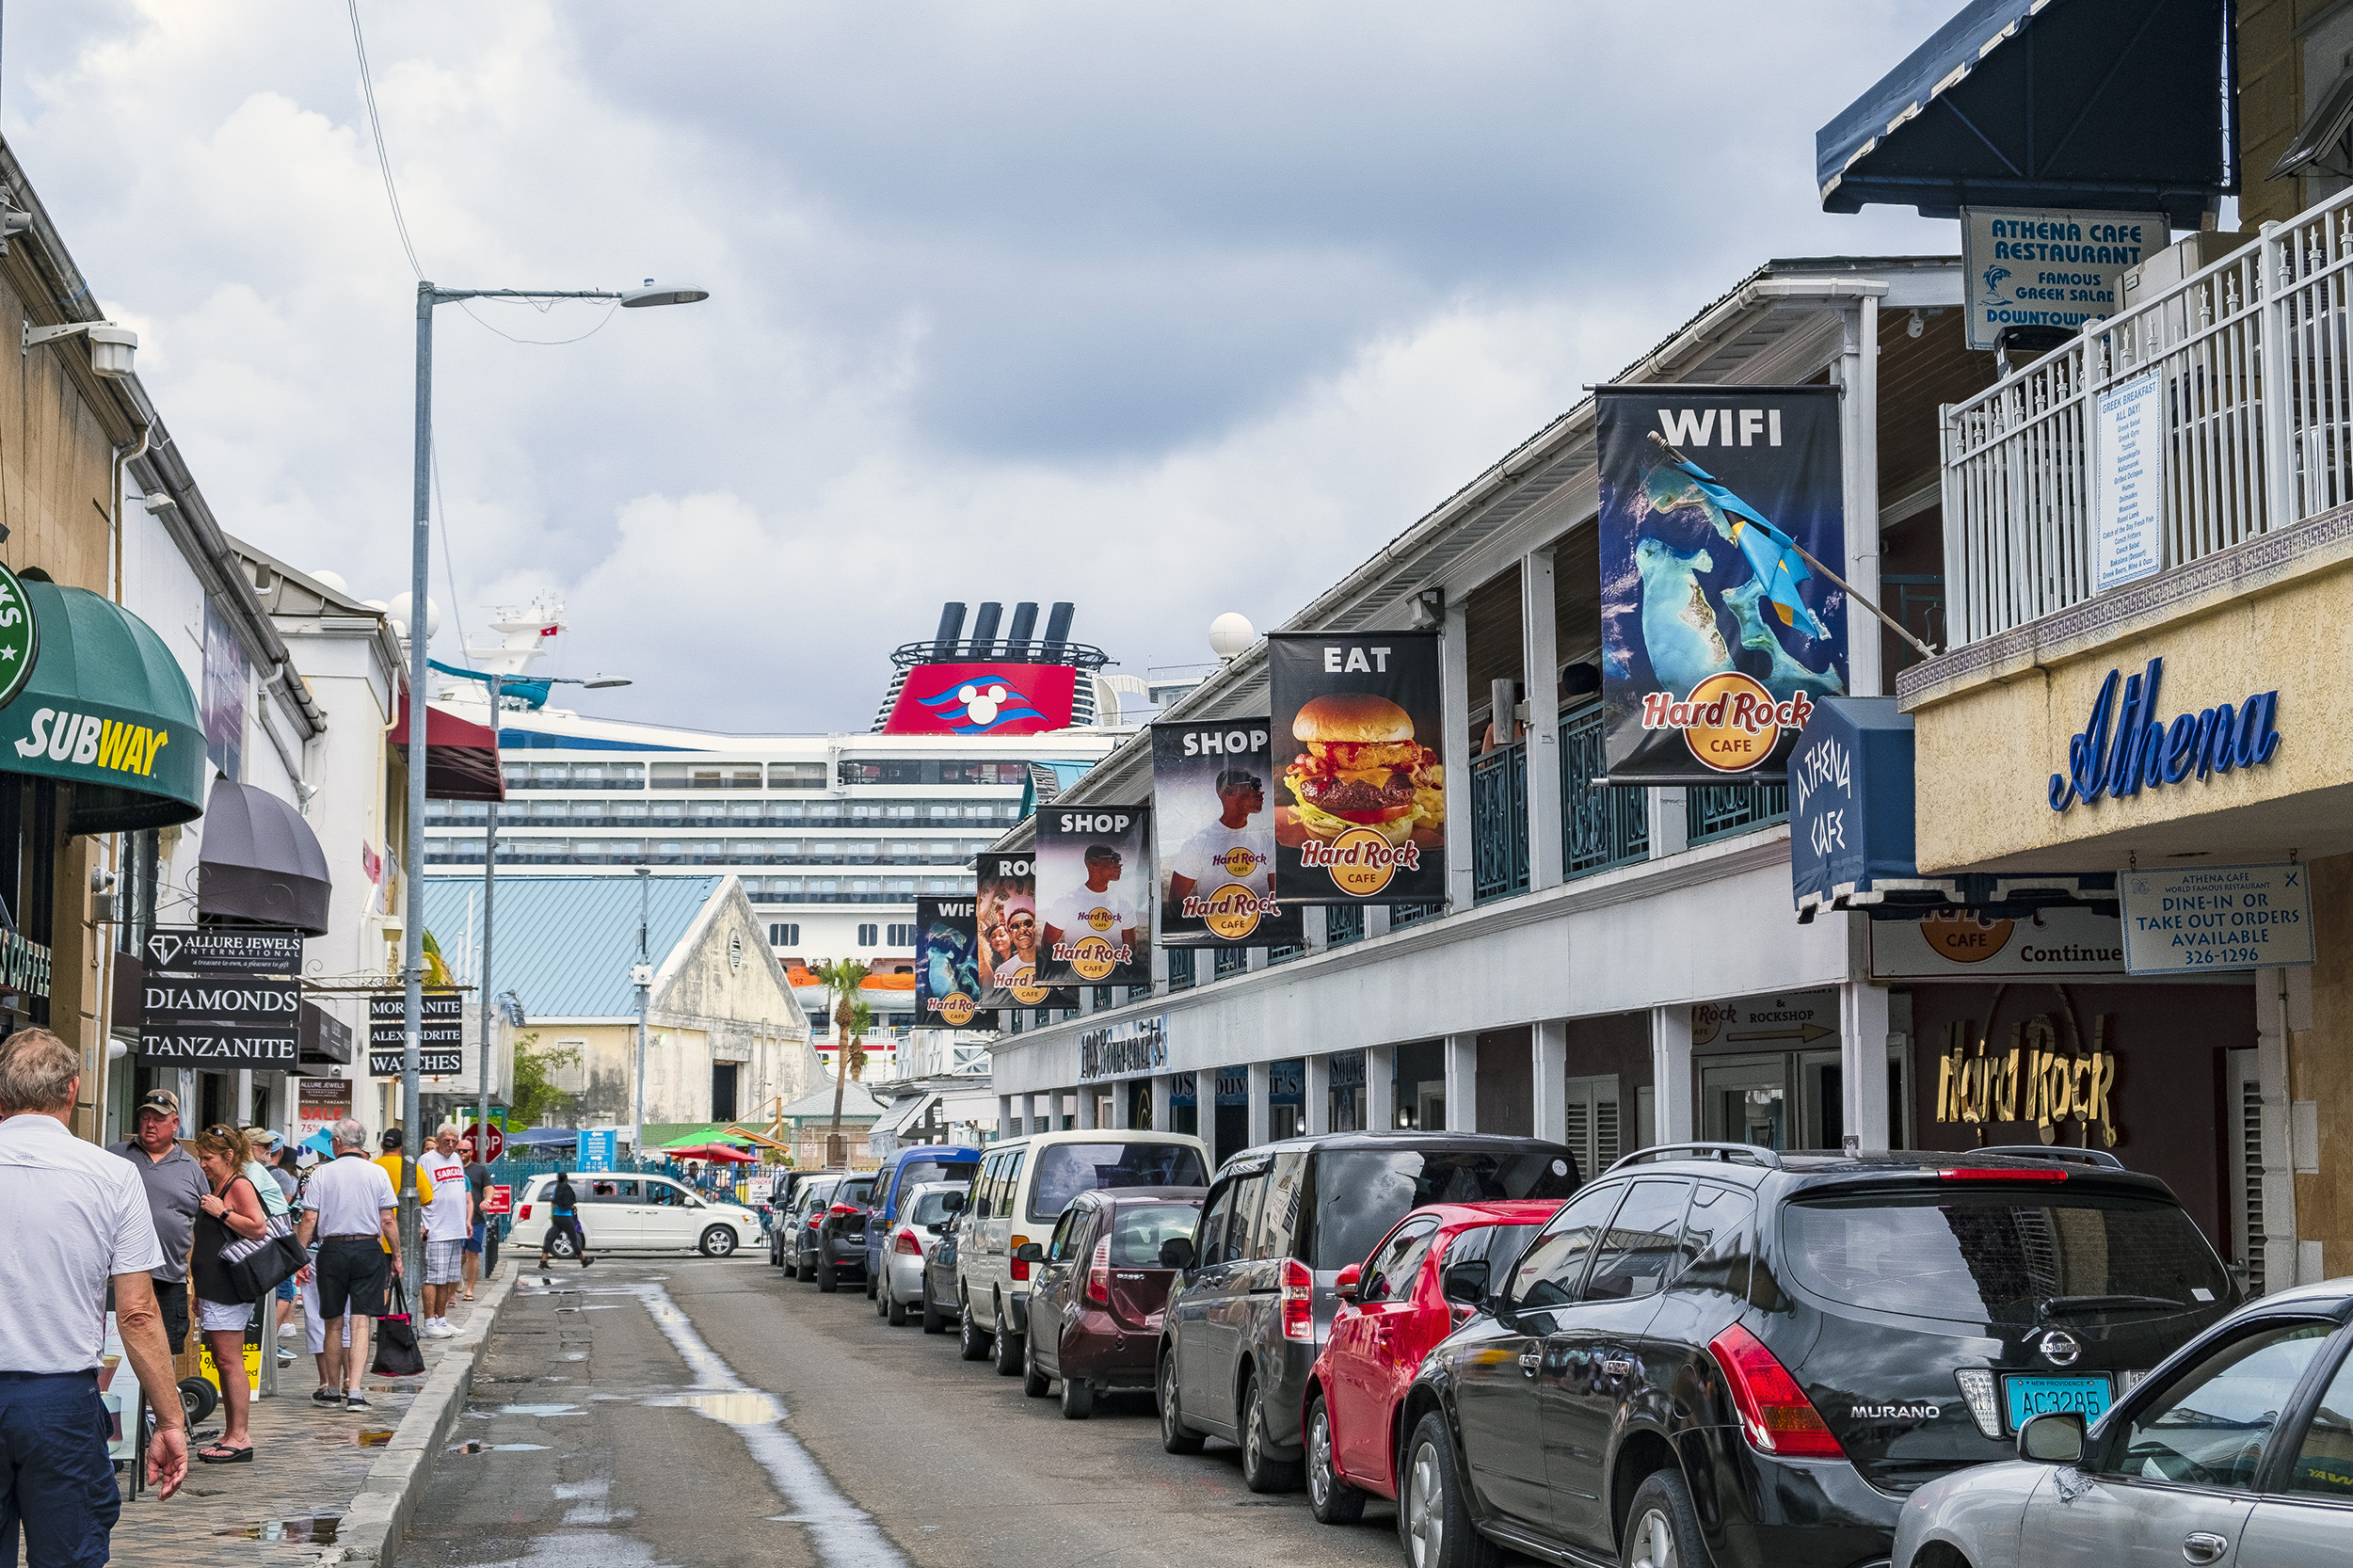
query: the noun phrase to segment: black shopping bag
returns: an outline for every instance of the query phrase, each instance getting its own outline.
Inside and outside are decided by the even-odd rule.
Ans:
[[[403,1283],[395,1277],[392,1288],[393,1311],[378,1320],[372,1373],[386,1377],[403,1377],[422,1374],[426,1367],[408,1308]]]

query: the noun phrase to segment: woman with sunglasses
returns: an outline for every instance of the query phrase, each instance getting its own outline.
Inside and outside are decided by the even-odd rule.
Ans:
[[[250,1393],[243,1340],[253,1304],[238,1302],[222,1250],[233,1240],[249,1240],[264,1233],[266,1211],[253,1184],[244,1172],[252,1151],[245,1132],[226,1125],[207,1128],[194,1140],[194,1152],[212,1191],[200,1200],[190,1267],[200,1327],[218,1371],[226,1420],[221,1437],[195,1456],[205,1464],[248,1463],[254,1457],[248,1424]]]

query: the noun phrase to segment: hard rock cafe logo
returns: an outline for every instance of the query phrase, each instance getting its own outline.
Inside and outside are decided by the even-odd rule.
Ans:
[[[1074,942],[1057,943],[1053,954],[1058,960],[1068,963],[1082,981],[1098,982],[1106,979],[1132,958],[1132,948],[1112,943],[1109,938],[1099,936],[1085,936]]]
[[[1328,841],[1311,839],[1300,845],[1301,866],[1329,870],[1337,888],[1355,897],[1369,897],[1386,887],[1399,870],[1418,871],[1418,846],[1412,841],[1392,845],[1383,834],[1370,827],[1357,826],[1346,830]]]
[[[1179,912],[1184,918],[1203,920],[1211,934],[1225,940],[1236,940],[1249,936],[1263,920],[1280,914],[1276,900],[1259,895],[1241,884],[1226,883],[1206,896],[1196,891],[1188,895],[1180,902]]]
[[[960,990],[936,1000],[934,1005],[940,1019],[951,1026],[963,1027],[970,1022],[978,1011],[974,999]]]
[[[1769,759],[1784,730],[1802,731],[1815,705],[1803,691],[1778,701],[1761,682],[1739,671],[1712,674],[1695,685],[1688,698],[1678,699],[1670,692],[1650,692],[1642,697],[1641,728],[1645,730],[1673,729],[1681,731],[1694,759],[1713,771],[1733,774],[1748,772]]]
[[[1085,911],[1082,918],[1088,926],[1096,932],[1110,931],[1118,919],[1113,910],[1098,905]]]
[[[1988,1054],[1986,1039],[1973,1019],[1955,1019],[1946,1029],[1947,1049],[1939,1057],[1936,1122],[1949,1124],[2032,1123],[2042,1144],[2058,1143],[2070,1119],[2077,1124],[2078,1141],[2087,1147],[2095,1123],[2104,1146],[2114,1147],[2122,1136],[2113,1118],[2113,1091],[2119,1065],[2114,1014],[2095,1017],[2091,1052],[2060,1049],[2059,1024],[2073,1033],[2073,1020],[2040,1014],[2010,1026],[2010,1046],[2007,1053]]]
[[[1004,986],[1018,1005],[1032,1007],[1044,1004],[1050,997],[1051,987],[1029,983],[1034,972],[1034,967],[1026,965],[1016,972],[1014,980]]]
[[[2015,921],[2009,920],[1991,920],[1972,912],[1927,917],[1919,922],[1920,935],[1933,952],[1950,963],[1977,965],[2002,953],[2014,933]]]

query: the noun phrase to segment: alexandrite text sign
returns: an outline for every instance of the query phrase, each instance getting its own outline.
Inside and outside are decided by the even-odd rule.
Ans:
[[[2111,212],[1967,208],[1961,213],[1967,347],[1992,351],[2002,329],[2013,326],[2056,327],[2073,331],[2118,312],[2123,275],[2169,243],[2169,228],[2163,215]]]
[[[2309,892],[2309,865],[2293,862],[2126,872],[2119,875],[2127,970],[2134,975],[2189,973],[2265,967],[2306,967],[2315,962]]]

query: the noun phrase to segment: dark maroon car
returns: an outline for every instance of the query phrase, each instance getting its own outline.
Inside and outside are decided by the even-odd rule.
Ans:
[[[1161,1266],[1160,1244],[1174,1237],[1192,1238],[1207,1189],[1185,1187],[1089,1191],[1072,1199],[1048,1242],[1026,1242],[1014,1256],[1032,1263],[1025,1356],[1025,1394],[1044,1398],[1055,1378],[1062,1381],[1062,1413],[1073,1420],[1089,1416],[1097,1392],[1152,1391],[1163,1311],[1176,1271]]]

